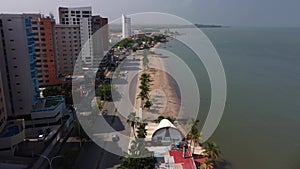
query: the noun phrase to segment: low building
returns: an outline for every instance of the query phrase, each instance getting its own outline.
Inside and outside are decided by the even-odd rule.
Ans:
[[[52,97],[40,98],[35,105],[31,113],[31,120],[26,120],[25,125],[26,123],[26,128],[39,127],[47,126],[52,125],[56,125],[61,123],[61,120],[65,112],[67,112],[64,96],[54,96]]]
[[[3,153],[10,151],[11,153],[11,155],[13,155],[16,148],[18,148],[18,144],[24,141],[25,135],[25,124],[23,119],[19,119],[21,120],[15,120],[7,121],[5,126],[0,132],[0,152]]]

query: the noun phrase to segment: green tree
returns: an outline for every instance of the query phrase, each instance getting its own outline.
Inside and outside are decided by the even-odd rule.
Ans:
[[[138,123],[137,132],[137,137],[140,138],[146,138],[147,132],[146,126],[149,124],[143,121],[142,121]]]
[[[218,160],[219,157],[221,153],[221,151],[218,145],[214,142],[207,142],[204,147],[205,149],[205,151],[212,160]]]
[[[152,107],[152,102],[149,100],[147,100],[144,105],[144,108],[150,109],[151,105]]]
[[[160,123],[161,119],[162,120],[166,118],[163,116],[159,116],[153,121],[156,123]]]
[[[142,100],[149,99],[149,93],[147,91],[141,90],[138,96],[138,98],[139,96]]]
[[[130,125],[133,131],[134,135],[135,138],[136,136],[135,131],[135,127],[137,124],[138,119],[135,114],[137,113],[133,112],[129,114],[127,118],[127,124]]]
[[[61,96],[61,95],[65,97],[66,103],[67,105],[71,105],[73,104],[72,91],[72,84],[68,83],[66,83],[61,85],[55,86],[50,86],[46,87],[43,91],[43,95],[44,97],[55,96]]]
[[[157,119],[154,120],[155,123],[160,123],[161,120],[166,119],[170,121],[170,122],[174,124],[174,122],[176,119],[170,116],[165,117],[163,116],[158,116]]]
[[[111,96],[111,94],[112,88],[110,84],[104,84],[100,86],[99,87],[97,91],[97,96],[99,96],[102,100],[106,100],[110,98]]]
[[[213,160],[212,160],[208,158],[209,159],[207,159],[204,161],[203,162],[200,166],[200,169],[212,169],[214,165]]]
[[[151,75],[147,73],[143,73],[140,78],[141,81],[146,81],[150,82]]]
[[[149,99],[150,83],[149,85],[151,75],[150,77],[150,74],[144,73],[143,73],[140,78],[141,82],[140,86],[139,87],[141,90],[138,96],[143,100],[146,99],[148,100]]]
[[[121,164],[119,168],[122,169],[151,169],[155,168],[156,159],[153,157],[153,153],[152,153],[146,148],[146,144],[144,139],[141,139],[140,138],[133,140],[130,144],[130,148],[128,153],[126,153],[126,156],[122,158]]]
[[[149,92],[150,90],[150,88],[149,83],[145,82],[146,81],[141,81],[141,85],[139,87],[142,91]]]

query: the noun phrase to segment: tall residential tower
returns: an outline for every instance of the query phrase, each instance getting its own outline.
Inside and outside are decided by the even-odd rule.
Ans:
[[[0,67],[2,75],[2,82],[5,89],[4,94],[6,97],[7,104],[13,105],[11,106],[6,106],[8,115],[21,115],[30,114],[32,108],[35,103],[38,99],[39,95],[38,81],[37,77],[36,60],[34,42],[34,36],[31,30],[31,19],[21,14],[0,14],[1,26],[1,35],[2,43],[0,47],[0,51],[3,51],[3,55],[0,55]]]
[[[93,60],[92,39],[92,28],[91,24],[92,20],[92,8],[90,7],[83,7],[73,8],[59,7],[59,16],[60,24],[67,25],[79,25],[80,27],[80,33],[81,49],[82,47],[81,53],[81,57],[84,64],[88,66],[92,65]]]
[[[122,15],[122,38],[126,38],[131,36],[132,35],[131,28],[131,18],[128,17],[123,14]]]

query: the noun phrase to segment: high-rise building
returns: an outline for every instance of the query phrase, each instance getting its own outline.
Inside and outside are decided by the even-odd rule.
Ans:
[[[5,100],[4,91],[3,83],[2,83],[4,79],[2,79],[1,70],[0,71],[0,133],[2,132],[6,124],[7,117]],[[1,41],[0,44],[1,46]]]
[[[23,142],[23,141],[25,137],[25,124],[24,120],[20,119],[16,120],[8,120],[7,114],[6,103],[4,92],[5,89],[3,85],[4,85],[5,80],[2,76],[1,69],[0,71],[0,151],[2,152],[7,150],[10,151],[10,154],[13,155],[15,150],[19,143]],[[1,26],[1,19],[0,21],[0,28]],[[2,45],[2,44],[0,40],[0,45]],[[3,52],[0,51],[1,55]],[[1,40],[1,36],[0,39]]]
[[[92,16],[92,8],[90,7],[83,7],[73,8],[59,7],[59,16],[60,24],[73,25],[80,25],[80,31],[81,51],[81,58],[85,65],[90,66],[93,64],[93,60],[92,39],[92,28],[91,24]]]
[[[55,26],[55,32],[56,36],[55,37],[56,48],[57,74],[60,78],[66,75],[71,75],[73,74],[73,70],[77,59],[79,55],[81,50],[80,35],[80,26],[78,25],[68,25],[60,24]]]
[[[54,18],[41,16],[40,14],[23,14],[27,17],[31,19],[32,32],[34,37],[35,52],[36,60],[36,66],[38,73],[38,78],[39,86],[41,87],[45,86],[58,84],[57,75],[56,76],[55,51],[55,47],[54,40],[55,42],[54,31],[55,22]]]
[[[131,28],[131,18],[128,17],[123,14],[122,15],[122,38],[127,38],[131,36],[132,35]]]
[[[6,104],[7,116],[14,116],[30,114],[32,108],[39,96],[39,92],[37,76],[36,63],[34,40],[33,35],[31,31],[31,22],[30,18],[24,16],[19,14],[0,14],[1,26],[1,35],[2,43],[0,47],[0,51],[4,51],[0,56],[0,67],[2,75],[2,79],[3,87],[5,88],[4,92]]]
[[[98,15],[99,16],[92,16],[92,29],[93,37],[92,35],[93,45],[93,67],[98,67],[101,61],[102,59],[103,61],[104,56],[108,51],[109,50],[108,43],[109,45],[108,34],[108,18],[104,18]]]

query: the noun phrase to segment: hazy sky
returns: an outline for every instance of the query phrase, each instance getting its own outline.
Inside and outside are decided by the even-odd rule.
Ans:
[[[186,19],[194,23],[213,24],[219,24],[235,26],[300,26],[300,0],[0,0],[0,13],[13,13],[40,12],[46,14],[52,12],[58,21],[57,15],[59,6],[77,6],[92,6],[93,10],[93,14],[99,14],[113,20],[121,16],[122,13],[127,14],[131,14],[139,12],[161,12],[173,14]]]

